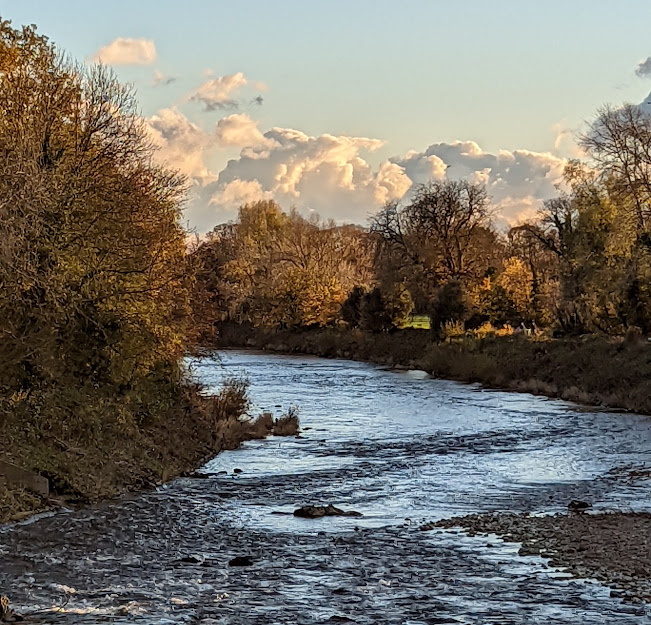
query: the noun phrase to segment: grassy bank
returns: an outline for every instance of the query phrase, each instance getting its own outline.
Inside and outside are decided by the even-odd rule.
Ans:
[[[459,339],[455,342],[438,344],[428,331],[415,329],[404,329],[391,334],[365,334],[355,330],[327,329],[304,331],[268,330],[232,325],[223,326],[216,344],[220,347],[249,347],[284,353],[300,353],[365,361],[391,366],[423,369],[435,376],[469,382],[479,382],[490,387],[528,392],[587,404],[651,414],[651,346],[642,341],[595,337],[542,340],[516,336]]]
[[[271,433],[280,435],[296,433],[298,422],[294,414],[275,421],[267,414],[252,420],[244,416],[249,406],[246,383],[237,380],[227,383],[218,395],[204,396],[198,386],[186,385],[171,390],[168,398],[161,398],[158,413],[150,405],[147,414],[134,415],[133,408],[118,397],[103,397],[96,391],[73,411],[71,402],[62,402],[59,391],[56,406],[68,405],[69,413],[65,419],[56,414],[45,415],[35,410],[37,401],[28,396],[16,399],[10,418],[5,418],[0,425],[0,458],[47,477],[50,483],[51,497],[43,498],[28,491],[9,487],[0,480],[0,522],[19,519],[36,511],[65,504],[84,504],[138,489],[151,487],[198,467],[222,450],[235,449],[245,440],[262,438]],[[43,408],[44,402],[42,395],[37,402]]]

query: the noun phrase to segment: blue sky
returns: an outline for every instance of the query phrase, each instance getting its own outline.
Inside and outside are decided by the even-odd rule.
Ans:
[[[199,151],[182,166],[196,183],[188,212],[190,221],[201,230],[232,216],[238,201],[250,200],[258,194],[342,220],[362,222],[383,201],[401,194],[408,184],[439,174],[438,158],[451,167],[446,174],[484,179],[509,220],[528,214],[550,193],[559,171],[554,161],[517,156],[522,152],[552,155],[558,159],[575,154],[569,136],[604,103],[640,102],[651,89],[651,79],[635,76],[636,65],[651,55],[651,3],[635,0],[620,3],[577,0],[530,2],[507,0],[410,1],[399,3],[382,0],[274,1],[113,1],[109,3],[66,1],[4,0],[0,15],[18,25],[31,22],[76,59],[86,59],[117,38],[153,41],[156,53],[150,64],[115,66],[119,78],[135,83],[144,116],[159,118],[155,125],[163,153],[171,165],[181,152]],[[233,91],[234,106],[207,111],[190,95],[211,79],[242,73],[247,85]],[[223,124],[248,124],[246,140],[214,141],[214,131],[220,119],[235,116]],[[536,175],[545,179],[509,195],[506,186],[517,184],[514,168],[526,179]],[[152,86],[154,70],[178,79],[168,86]],[[265,136],[273,128],[299,130],[303,135],[277,134]],[[379,143],[347,142],[344,137],[363,137]],[[250,104],[255,95],[263,96],[263,105]],[[279,184],[283,166],[289,172]],[[260,133],[248,132],[253,122]],[[192,127],[205,133],[202,139]]]

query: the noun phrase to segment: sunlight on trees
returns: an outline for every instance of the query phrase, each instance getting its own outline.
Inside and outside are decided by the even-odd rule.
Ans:
[[[48,41],[31,27],[15,30],[3,21],[0,27],[0,213],[4,233],[0,245],[0,360],[0,385],[6,389],[33,389],[68,384],[70,388],[112,386],[128,391],[155,373],[165,379],[178,378],[189,306],[189,276],[186,265],[185,234],[178,221],[185,182],[177,174],[155,166],[151,160],[152,151],[131,89],[120,84],[106,67],[78,67],[60,55]]]

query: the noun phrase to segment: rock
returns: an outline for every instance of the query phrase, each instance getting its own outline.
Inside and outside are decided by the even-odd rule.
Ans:
[[[208,479],[210,478],[210,474],[204,473],[200,473],[196,471],[190,471],[192,472],[187,472],[182,475],[182,476],[186,478],[197,479]]]
[[[540,554],[540,550],[536,547],[529,545],[524,544],[519,550],[518,553],[519,556],[536,556]]]
[[[233,468],[233,473],[236,474],[240,474],[244,471],[242,469],[236,468],[234,470]]]
[[[311,519],[320,518],[326,516],[336,516],[359,517],[364,516],[360,513],[355,511],[345,511],[336,507],[331,504],[327,506],[314,506],[310,505],[304,506],[294,511],[294,516]]]
[[[583,513],[588,509],[592,507],[592,504],[584,501],[577,500],[573,500],[567,505],[569,512]]]
[[[229,561],[229,566],[252,566],[254,563],[251,557],[247,556],[237,556]]]
[[[201,564],[203,563],[205,559],[203,557],[195,555],[189,555],[181,558],[176,562],[190,564]]]

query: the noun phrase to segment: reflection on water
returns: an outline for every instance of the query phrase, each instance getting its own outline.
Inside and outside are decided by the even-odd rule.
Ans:
[[[301,405],[302,439],[276,439],[247,443],[242,451],[218,456],[204,469],[210,474],[244,465],[247,472],[235,479],[307,476],[296,489],[294,497],[353,504],[375,523],[392,523],[396,518],[417,517],[439,518],[479,510],[558,512],[573,498],[590,498],[598,509],[618,508],[651,509],[648,490],[603,478],[612,467],[647,463],[651,440],[651,419],[640,416],[587,411],[563,401],[483,389],[476,386],[425,378],[422,372],[393,372],[363,363],[226,351],[218,364],[210,358],[193,363],[196,373],[212,388],[217,388],[224,376],[241,375],[249,377],[255,409],[280,413],[292,404]],[[268,524],[262,508],[250,514]]]
[[[207,357],[190,363],[199,379],[216,390],[224,377],[247,375],[256,409],[280,414],[293,404],[301,405],[302,436],[245,443],[242,449],[221,454],[203,468],[209,479],[180,479],[159,489],[79,511],[62,511],[31,522],[0,528],[0,587],[34,623],[179,623],[247,625],[351,622],[365,624],[597,624],[630,625],[650,622],[644,607],[623,604],[596,582],[569,579],[536,557],[518,557],[517,547],[493,537],[470,537],[454,532],[419,532],[419,522],[474,511],[504,510],[543,513],[563,510],[571,498],[589,499],[598,508],[650,509],[649,481],[627,482],[610,469],[645,462],[651,445],[651,418],[585,411],[564,402],[429,379],[421,372],[391,372],[369,364],[229,351],[219,360]],[[296,507],[312,502],[361,511],[363,518],[298,519],[291,514]],[[252,567],[229,567],[229,559],[243,554],[253,559]]]

